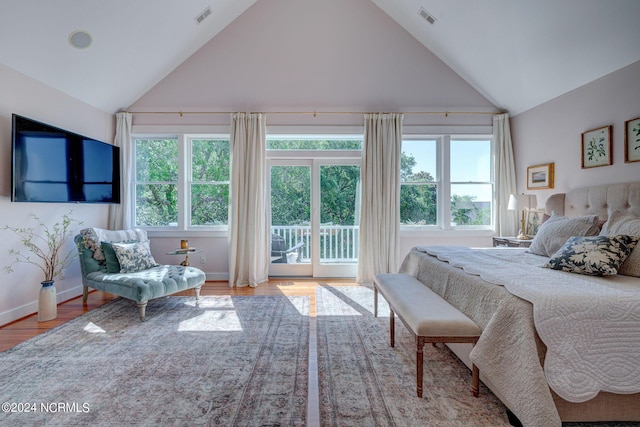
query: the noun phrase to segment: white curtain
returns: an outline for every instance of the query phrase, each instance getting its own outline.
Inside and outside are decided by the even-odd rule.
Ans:
[[[231,146],[231,173],[229,219],[229,287],[255,286],[268,280],[269,240],[269,223],[266,207],[266,143],[265,139],[266,129],[263,114],[232,113],[230,142]]]
[[[358,270],[357,281],[361,283],[372,283],[376,274],[397,272],[399,259],[400,182],[400,167],[403,114],[365,114],[364,142],[361,172],[361,201]]]
[[[125,112],[116,113],[116,131],[113,145],[120,147],[120,172],[121,176],[120,191],[120,204],[110,204],[109,209],[108,228],[112,230],[131,229],[132,211],[132,204],[130,198],[130,183],[133,179],[132,174],[132,169],[134,152],[131,139],[132,119],[132,114]]]
[[[516,215],[513,211],[508,211],[507,208],[510,194],[516,194],[517,189],[516,184],[516,176],[509,120],[509,115],[506,113],[493,116],[494,157],[495,161],[496,209],[495,228],[498,236],[513,236],[517,234],[518,227]]]

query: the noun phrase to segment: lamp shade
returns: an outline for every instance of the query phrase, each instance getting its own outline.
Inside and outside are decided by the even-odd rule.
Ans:
[[[524,209],[529,210],[537,208],[537,199],[536,195],[529,194],[525,194],[517,195],[511,194],[508,203],[507,210],[517,210]]]

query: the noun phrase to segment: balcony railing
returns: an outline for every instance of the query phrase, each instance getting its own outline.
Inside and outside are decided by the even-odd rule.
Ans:
[[[359,232],[359,226],[329,225],[320,225],[320,263],[356,263],[358,258]],[[301,242],[305,243],[300,250],[299,263],[309,263],[311,259],[311,249],[312,245],[311,226],[271,226],[272,233],[279,235],[285,239],[287,249]]]

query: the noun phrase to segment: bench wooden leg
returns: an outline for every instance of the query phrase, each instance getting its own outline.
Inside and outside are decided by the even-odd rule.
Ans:
[[[393,347],[395,346],[395,315],[393,310],[391,308],[390,313],[390,328],[389,326],[390,332],[390,346]]]
[[[479,397],[479,370],[475,364],[472,364],[472,394],[475,398]]]
[[[377,317],[378,315],[378,291],[376,286],[374,284],[374,317]]]
[[[423,394],[423,349],[425,342],[424,337],[416,336],[416,387],[417,395],[420,399]]]
[[[479,397],[479,371],[478,367],[474,364],[472,362],[472,394],[475,398]],[[472,342],[473,346],[475,346],[476,345],[479,338],[475,338]]]

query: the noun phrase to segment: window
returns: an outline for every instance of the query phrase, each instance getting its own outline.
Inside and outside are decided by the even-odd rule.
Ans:
[[[491,137],[473,138],[462,138],[444,135],[438,137],[412,139],[405,137],[402,148],[401,169],[400,220],[402,226],[427,226],[444,229],[452,228],[463,229],[490,229],[493,223],[492,218],[493,206],[492,141]]]
[[[268,135],[266,141],[266,150],[354,150],[361,151],[362,147],[362,136],[356,137],[354,135],[344,136],[335,136],[337,135],[328,136],[294,135],[295,136],[285,135]]]
[[[191,139],[191,178],[189,184],[191,199],[190,207],[191,211],[191,226],[212,226],[228,224],[228,214],[230,175],[230,147],[229,140],[217,139]]]
[[[450,209],[452,226],[492,226],[493,187],[491,153],[491,139],[452,139],[450,141]]]
[[[431,139],[427,140],[403,140],[402,147],[401,164],[400,225],[438,225],[437,205],[439,182],[437,178],[439,177],[437,165],[439,139]]]
[[[230,157],[228,136],[178,135],[180,136],[134,137],[135,157],[135,179],[134,186],[135,196],[134,223],[137,227],[160,228],[175,228],[179,229],[226,226],[228,222]]]
[[[139,227],[159,227],[176,226],[178,222],[178,187],[179,169],[178,152],[179,146],[177,137],[170,137],[166,138],[145,138],[135,139],[135,151],[136,155],[135,168],[135,225]]]
[[[135,170],[133,186],[135,202],[133,218],[136,227],[185,230],[225,228],[228,224],[230,176],[230,147],[228,135],[177,135],[134,136]],[[492,140],[490,136],[474,137],[443,135],[416,137],[405,135],[402,146],[401,169],[400,226],[440,229],[489,229],[493,226],[494,188],[492,157]],[[317,158],[328,159],[360,159],[362,137],[354,135],[336,136],[288,135],[267,137],[268,157],[282,159]],[[337,220],[325,213],[318,221],[331,223]]]

